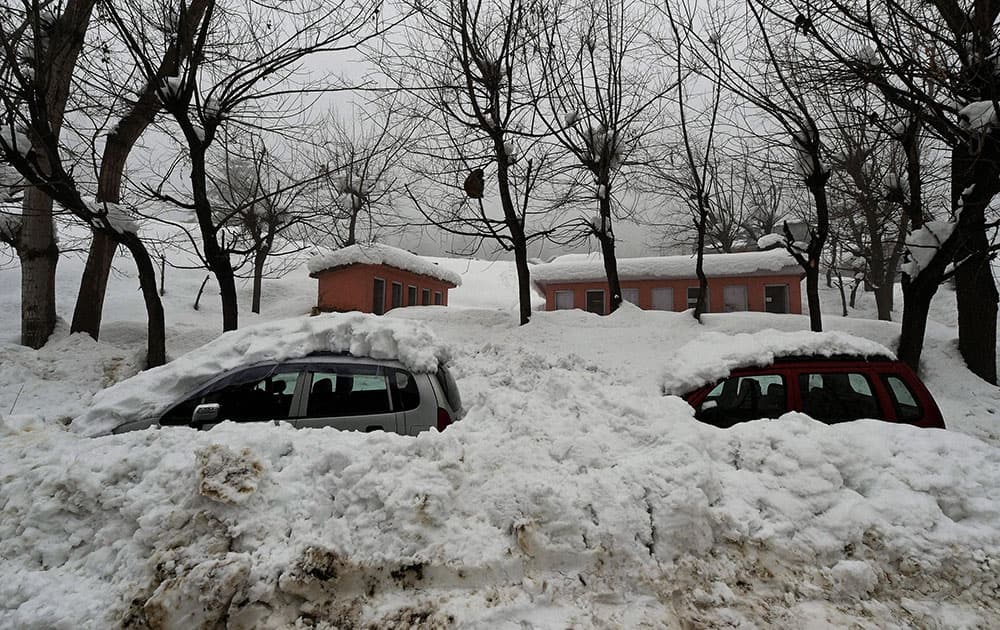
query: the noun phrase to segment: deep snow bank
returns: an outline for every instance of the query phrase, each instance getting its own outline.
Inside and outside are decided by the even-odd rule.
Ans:
[[[886,347],[873,341],[839,332],[783,331],[768,329],[759,332],[733,334],[713,332],[705,333],[683,346],[665,362],[666,367],[661,387],[665,394],[683,395],[697,388],[724,378],[738,367],[767,366],[779,357],[809,356],[830,357],[844,355],[872,358],[894,359],[895,355]]]
[[[681,400],[617,377],[608,366],[575,356],[531,348],[559,318],[544,319],[527,343],[508,341],[484,327],[455,353],[454,368],[469,409],[467,417],[443,433],[408,437],[224,424],[207,433],[178,428],[91,439],[56,430],[8,433],[2,439],[0,464],[0,627],[186,627],[223,622],[233,629],[325,623],[341,627],[451,627],[502,628],[756,626],[958,627],[997,627],[1000,449],[963,434],[868,421],[828,427],[797,415],[720,430],[697,423]]]
[[[127,420],[143,419],[163,412],[209,378],[227,370],[260,362],[302,357],[318,351],[348,352],[356,356],[398,360],[415,372],[432,372],[448,358],[448,350],[425,325],[409,320],[384,318],[358,313],[332,313],[309,317],[302,317],[268,322],[225,333],[207,344],[157,368],[145,371],[96,394],[90,407],[70,424],[72,431],[91,436],[106,433]]]

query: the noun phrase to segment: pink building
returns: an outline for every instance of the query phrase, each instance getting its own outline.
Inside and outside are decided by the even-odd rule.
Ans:
[[[724,254],[705,254],[703,267],[708,278],[709,294],[706,312],[756,311],[801,314],[801,280],[805,274],[795,260],[782,248],[765,251]],[[682,311],[696,306],[698,288],[694,255],[636,258],[621,258],[617,261],[623,299],[647,310]],[[600,314],[609,313],[610,303],[604,266],[600,256],[570,255],[532,268],[532,280],[546,298],[546,310],[581,309]]]
[[[394,308],[419,305],[448,305],[448,291],[462,284],[460,276],[422,257],[400,249],[380,244],[351,246],[316,256],[308,262],[310,276],[318,279],[318,301],[314,311],[323,312],[334,311],[338,312],[357,311],[382,314]]]

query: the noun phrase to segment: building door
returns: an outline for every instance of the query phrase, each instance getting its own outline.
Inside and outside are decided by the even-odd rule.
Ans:
[[[723,287],[724,307],[724,312],[729,312],[746,311],[748,307],[747,302],[747,289],[746,285],[728,285]]]
[[[381,315],[385,313],[385,281],[380,278],[374,278],[373,297],[373,302],[372,311],[374,314]]]
[[[601,315],[605,315],[605,300],[604,296],[605,292],[602,290],[588,290],[586,293],[586,310],[589,312]]]
[[[392,293],[391,304],[392,308],[397,308],[403,306],[403,287],[401,283],[397,282],[392,282]]]
[[[769,285],[765,286],[765,311],[772,313],[789,313],[789,308],[788,285]]]

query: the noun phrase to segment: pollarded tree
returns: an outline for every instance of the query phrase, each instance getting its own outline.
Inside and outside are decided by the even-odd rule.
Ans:
[[[810,22],[810,39],[822,50],[821,61],[844,72],[844,81],[878,90],[887,103],[909,115],[896,134],[907,157],[907,193],[902,201],[909,223],[907,262],[903,266],[904,309],[899,355],[914,367],[918,365],[930,302],[941,281],[954,275],[958,297],[960,350],[971,370],[990,382],[996,383],[996,326],[998,294],[989,263],[997,247],[990,241],[990,204],[1000,189],[1000,112],[1000,74],[994,60],[1000,45],[997,23],[1000,5],[990,0],[964,0],[900,1],[863,5],[832,0],[819,0],[768,7],[777,13],[788,10],[800,11]],[[922,199],[921,144],[931,139],[946,146],[951,154],[951,220],[927,223]]]
[[[534,225],[546,212],[532,199],[547,161],[532,124],[534,110],[527,85],[532,23],[536,18],[528,3],[491,0],[443,0],[439,2],[416,2],[411,5],[416,17],[407,27],[405,40],[393,46],[391,53],[377,58],[388,81],[411,97],[407,107],[412,123],[420,126],[410,146],[411,166],[417,180],[407,187],[407,195],[428,222],[450,233],[472,239],[474,250],[487,242],[513,254],[517,273],[520,324],[527,324],[531,316],[531,293],[528,262],[528,244],[553,234],[550,224]]]
[[[719,7],[702,16],[707,35],[693,34],[702,56],[704,72],[743,102],[749,111],[743,118],[751,127],[747,132],[770,137],[774,143],[784,149],[792,167],[788,169],[800,187],[807,190],[814,206],[807,242],[796,242],[786,225],[786,247],[804,271],[811,330],[822,331],[822,319],[819,295],[819,274],[822,254],[829,231],[830,214],[827,187],[830,174],[823,137],[825,127],[818,111],[808,97],[815,86],[816,69],[808,66],[796,47],[798,32],[793,23],[779,20],[753,0],[749,0],[746,19],[735,19],[727,7]]]
[[[405,228],[405,220],[397,214],[396,202],[403,196],[404,189],[400,179],[403,158],[417,127],[408,124],[399,106],[397,94],[378,101],[368,103],[368,107],[355,109],[349,122],[330,113],[317,131],[320,137],[313,159],[313,170],[320,174],[313,190],[313,202],[324,220],[316,222],[316,227],[326,234],[329,244],[342,248],[360,242],[372,242]]]
[[[183,158],[189,169],[190,188],[169,198],[194,212],[199,228],[203,259],[219,285],[222,304],[224,331],[238,327],[238,308],[234,267],[219,237],[223,227],[218,222],[209,187],[209,152],[223,130],[265,126],[274,135],[288,134],[287,123],[307,108],[317,93],[338,89],[327,77],[309,79],[302,73],[305,59],[350,50],[392,25],[377,22],[379,4],[375,1],[361,0],[356,4],[332,6],[320,0],[297,0],[276,5],[251,2],[229,4],[210,0],[197,26],[191,49],[180,60],[176,75],[161,79],[141,26],[148,17],[143,9],[108,5],[108,12],[129,52],[137,59],[144,77],[155,85],[161,106],[180,130]]]
[[[294,158],[267,150],[263,137],[248,134],[236,139],[227,139],[220,143],[221,153],[209,162],[209,195],[212,201],[221,249],[229,255],[235,274],[242,277],[241,269],[249,265],[252,282],[251,312],[260,313],[263,281],[266,274],[279,277],[291,269],[287,266],[274,265],[274,261],[302,251],[310,245],[304,238],[316,225],[321,225],[321,214],[305,200],[318,177],[312,173],[296,172]]]
[[[627,195],[639,192],[635,180],[652,171],[655,138],[663,130],[665,97],[677,86],[677,82],[659,74],[649,60],[660,56],[654,31],[657,23],[655,12],[647,3],[628,0],[602,0],[578,5],[556,4],[547,9],[540,7],[533,47],[541,61],[537,81],[532,84],[539,119],[562,150],[566,190],[563,203],[595,207],[594,218],[576,222],[576,231],[584,238],[595,237],[600,244],[610,297],[610,308],[613,312],[622,302],[615,247],[614,222],[630,214],[630,206],[622,202]]]
[[[148,318],[147,366],[160,365],[165,359],[163,312],[156,289],[155,272],[145,245],[118,203],[123,169],[130,150],[155,115],[157,109],[146,106],[155,91],[139,89],[137,101],[129,95],[128,78],[135,71],[108,47],[109,32],[103,20],[91,21],[95,2],[33,3],[3,14],[4,37],[0,37],[0,80],[4,117],[0,145],[5,157],[32,186],[24,197],[29,210],[22,222],[21,239],[28,256],[22,264],[24,333],[28,344],[43,343],[54,319],[54,298],[51,281],[57,253],[52,238],[52,198],[113,244],[126,247],[136,263]],[[173,25],[178,37],[155,48],[161,72],[168,72],[177,47],[182,48],[206,2],[194,0],[178,9]],[[91,149],[94,170],[99,172],[95,186],[80,181],[77,161],[81,144]],[[62,136],[65,109],[71,98],[76,112],[73,124],[78,145],[70,145]],[[85,284],[83,302],[99,305],[103,300],[103,286],[99,292]],[[84,329],[96,337],[98,328]],[[95,148],[103,146],[100,159]]]

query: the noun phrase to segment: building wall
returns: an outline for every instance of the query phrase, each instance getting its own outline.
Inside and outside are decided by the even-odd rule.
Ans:
[[[374,300],[374,278],[382,278],[385,282],[385,312],[392,309],[392,282],[401,282],[403,289],[402,298],[404,306],[410,306],[408,299],[408,286],[417,286],[416,305],[421,305],[422,289],[430,289],[430,304],[434,306],[434,292],[439,291],[442,295],[442,305],[448,305],[448,291],[453,285],[438,279],[382,265],[368,265],[357,264],[318,273],[318,293],[317,310],[343,312],[351,311],[372,312]]]
[[[789,313],[801,314],[801,277],[797,275],[769,275],[767,276],[745,276],[713,277],[709,278],[709,308],[707,312],[722,312],[724,301],[724,287],[732,285],[742,285],[747,287],[747,306],[750,311],[765,311],[765,301],[764,290],[767,285],[788,285]],[[696,277],[688,279],[672,279],[625,281],[621,282],[622,289],[636,288],[639,292],[639,307],[648,310],[652,309],[652,288],[669,287],[673,289],[674,311],[682,311],[687,309],[687,288],[699,286]],[[574,308],[586,309],[586,290],[603,290],[605,294],[605,313],[610,309],[607,282],[574,282],[545,284],[546,310],[555,310],[555,291],[570,290],[574,292]]]

